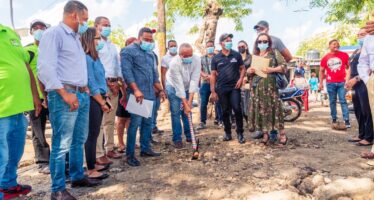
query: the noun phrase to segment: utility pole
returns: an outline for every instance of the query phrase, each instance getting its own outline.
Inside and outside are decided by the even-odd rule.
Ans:
[[[157,5],[158,23],[158,31],[157,35],[159,54],[159,61],[161,61],[161,59],[166,53],[166,24],[165,5],[165,0],[157,0]]]
[[[13,0],[10,0],[10,13],[11,23],[14,30],[15,28],[14,22],[13,7]]]

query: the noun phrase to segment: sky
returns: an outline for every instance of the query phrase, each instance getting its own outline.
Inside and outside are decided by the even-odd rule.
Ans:
[[[252,27],[260,20],[265,20],[269,22],[270,26],[270,34],[281,38],[292,53],[296,53],[299,42],[316,34],[333,28],[332,25],[324,23],[325,10],[321,9],[309,9],[307,0],[302,1],[272,0],[254,0],[251,6],[252,12],[250,15],[243,18],[244,31],[235,31],[233,20],[222,18],[218,23],[216,43],[219,35],[223,33],[234,33],[234,44],[240,40],[244,40],[248,42],[251,50],[256,34]],[[154,19],[153,13],[156,9],[156,0],[80,0],[88,7],[90,20],[94,20],[98,16],[107,16],[111,21],[113,28],[120,26],[123,28],[127,36],[136,36],[139,29],[146,23]],[[52,25],[57,25],[62,19],[62,14],[63,8],[67,0],[13,0],[14,4],[14,9],[15,27],[20,28],[29,27],[30,22],[35,19],[40,19]],[[188,34],[189,29],[196,24],[201,24],[201,19],[177,18],[173,31],[176,40],[180,43],[186,42],[193,43],[198,36]],[[9,0],[0,0],[0,23],[11,26],[10,15]],[[31,41],[31,37],[27,37],[22,39],[24,44]],[[304,9],[309,11],[295,12],[295,11]]]

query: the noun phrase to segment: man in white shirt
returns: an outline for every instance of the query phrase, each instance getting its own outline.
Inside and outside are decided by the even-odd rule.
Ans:
[[[166,73],[169,67],[169,65],[171,61],[178,53],[178,46],[176,41],[174,40],[169,40],[168,43],[168,53],[164,56],[162,57],[161,64],[161,77],[162,85],[165,90],[166,87]]]
[[[105,77],[107,81],[107,85],[109,90],[108,95],[113,110],[117,110],[118,105],[119,81],[122,81],[122,72],[121,72],[119,55],[116,47],[108,38],[111,32],[111,25],[109,19],[106,17],[100,16],[95,19],[95,26],[100,33],[103,41],[104,46],[99,52],[99,57],[104,67],[105,71]],[[97,146],[97,163],[105,165],[113,163],[107,158],[117,159],[121,158],[121,154],[117,153],[114,149],[114,132],[115,116],[116,112],[112,112],[108,113],[104,113],[103,118],[101,129],[98,139]],[[103,140],[105,141],[103,147]]]
[[[359,63],[357,67],[359,74],[359,78],[364,81],[365,85],[366,83],[369,99],[369,104],[371,109],[371,113],[374,113],[374,35],[369,35],[365,37],[365,38],[363,46],[361,50],[361,54],[359,59]],[[371,152],[372,153],[368,153],[368,156],[373,159],[374,157],[374,147],[373,145]]]
[[[193,55],[193,50],[190,44],[185,43],[180,46],[179,55],[174,57],[171,61],[168,70],[166,74],[166,88],[170,105],[171,118],[172,122],[173,137],[173,141],[177,149],[183,148],[182,137],[182,130],[181,119],[182,117],[184,133],[186,137],[186,142],[191,142],[190,126],[189,125],[188,120],[192,107],[192,102],[194,95],[194,93],[198,92],[198,86],[200,77],[201,63],[201,59],[197,56]],[[183,110],[181,110],[181,105],[183,105]]]

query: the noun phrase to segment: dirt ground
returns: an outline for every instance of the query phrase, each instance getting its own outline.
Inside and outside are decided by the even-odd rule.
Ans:
[[[159,123],[159,127],[166,131],[162,136],[155,136],[163,144],[152,147],[163,154],[160,158],[139,158],[142,166],[134,168],[127,165],[122,160],[116,161],[109,172],[110,176],[101,187],[82,189],[69,189],[78,199],[105,199],[109,200],[122,199],[240,199],[269,199],[273,200],[306,199],[358,199],[367,200],[374,199],[374,185],[372,181],[374,177],[373,164],[359,157],[361,152],[369,150],[369,147],[357,147],[346,140],[357,133],[357,125],[354,115],[351,113],[352,128],[347,131],[333,131],[330,127],[329,111],[327,107],[322,107],[318,104],[312,104],[309,112],[303,112],[302,117],[295,122],[286,124],[289,141],[288,146],[281,148],[275,145],[266,147],[260,145],[258,141],[250,139],[250,133],[246,131],[247,144],[241,145],[235,140],[228,142],[222,142],[223,130],[214,126],[211,119],[208,124],[208,129],[202,131],[198,134],[201,144],[199,161],[191,161],[191,148],[189,144],[186,149],[177,151],[173,147],[171,141],[171,126],[170,117],[167,111],[161,111]],[[50,176],[39,174],[33,164],[33,151],[31,142],[28,138],[24,157],[21,162],[24,167],[19,169],[19,182],[32,185],[33,189],[32,193],[20,199],[50,199]],[[346,181],[341,188],[329,193],[328,189],[335,185],[335,181]],[[197,126],[198,114],[198,109],[194,108],[194,120]],[[51,129],[46,133],[50,137]]]

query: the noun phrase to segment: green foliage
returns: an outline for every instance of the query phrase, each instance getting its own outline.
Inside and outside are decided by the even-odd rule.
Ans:
[[[301,56],[305,56],[308,51],[311,50],[318,50],[321,54],[322,55],[326,54],[328,50],[328,42],[333,39],[336,39],[340,41],[340,45],[343,46],[355,45],[357,44],[356,33],[358,32],[359,26],[355,25],[345,24],[338,24],[333,30],[335,31],[326,31],[318,34],[304,41],[300,44],[298,49],[296,53],[296,55]]]
[[[166,0],[166,9],[167,19],[170,24],[170,27],[167,27],[167,30],[172,30],[170,29],[174,24],[176,16],[186,17],[194,19],[200,19],[204,16],[206,8],[210,0]],[[233,19],[235,23],[235,29],[240,31],[243,30],[242,19],[246,16],[250,14],[252,10],[250,9],[249,5],[252,4],[252,0],[212,0],[217,2],[221,7],[223,9],[223,13],[221,17]],[[190,33],[196,32],[196,27],[194,26],[190,31]]]
[[[331,23],[336,22],[340,22],[352,24],[358,24],[363,25],[365,20],[366,22],[369,18],[370,14],[374,9],[374,0],[311,0],[310,5],[313,8],[326,8],[327,10],[326,17],[325,21]]]
[[[127,37],[124,32],[124,29],[120,26],[117,28],[113,29],[109,37],[109,38],[113,44],[114,44],[121,48],[125,47],[125,42]]]

